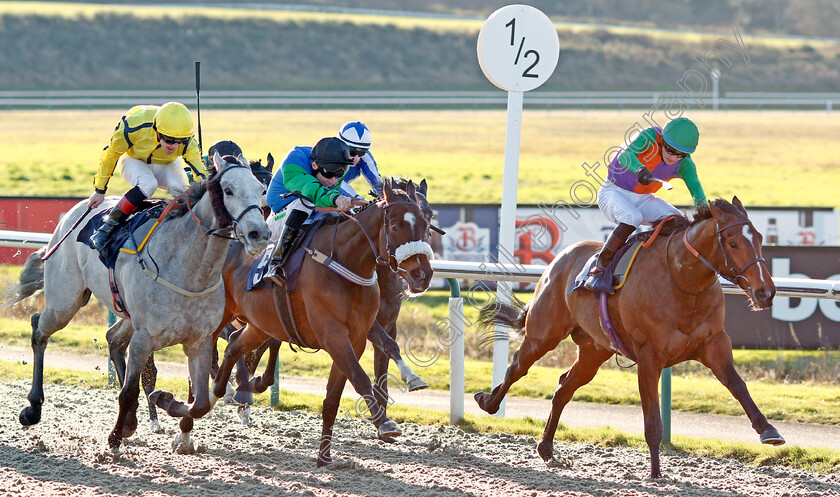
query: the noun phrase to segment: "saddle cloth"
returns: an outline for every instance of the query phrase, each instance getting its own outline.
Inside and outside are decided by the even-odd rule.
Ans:
[[[288,292],[294,291],[296,283],[304,257],[306,253],[304,249],[309,243],[317,230],[323,222],[323,219],[318,219],[311,223],[305,223],[302,228],[303,236],[299,236],[298,241],[294,246],[291,256],[287,257],[282,269],[286,277],[286,287]],[[280,242],[275,241],[269,244],[263,252],[256,260],[249,272],[246,283],[246,292],[261,285],[266,285],[270,282],[263,282],[263,278],[266,273],[275,250],[276,244]]]
[[[112,233],[111,238],[103,253],[98,254],[100,259],[106,267],[113,268],[120,252],[135,254],[141,252],[151,235],[158,225],[158,218],[161,214],[165,206],[165,202],[161,200],[147,200],[140,205],[138,211],[132,214],[125,223]],[[98,227],[103,224],[105,216],[110,213],[112,209],[107,209],[91,217],[91,218],[78,233],[77,240],[95,250],[90,238]]]
[[[596,285],[595,293],[613,293],[624,285],[628,276],[633,263],[644,242],[648,240],[649,236],[649,232],[633,235],[617,253],[613,259],[607,266],[600,284]],[[574,284],[568,293],[571,293],[583,287],[586,280],[597,259],[598,253],[596,253],[585,263],[582,269],[575,279]]]

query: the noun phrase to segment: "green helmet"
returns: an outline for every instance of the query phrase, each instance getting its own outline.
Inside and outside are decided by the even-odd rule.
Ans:
[[[675,149],[686,154],[692,154],[696,149],[699,138],[699,133],[697,127],[690,119],[683,117],[679,117],[668,122],[663,130],[662,135],[666,143]]]

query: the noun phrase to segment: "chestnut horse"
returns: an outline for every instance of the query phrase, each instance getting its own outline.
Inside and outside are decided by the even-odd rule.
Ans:
[[[717,274],[737,283],[749,296],[754,311],[772,305],[775,288],[761,253],[762,236],[754,227],[740,201],[735,197],[731,204],[719,198],[696,215],[692,222],[680,217],[683,224],[668,236],[661,236],[639,252],[630,277],[622,288],[608,298],[609,315],[623,347],[638,363],[638,380],[645,425],[645,438],[651,454],[651,478],[661,477],[659,451],[663,431],[659,408],[658,385],[662,369],[689,360],[696,360],[708,367],[743,407],[762,443],[780,445],[785,441],[759,410],[734,366],[730,340],[724,329],[725,304]],[[601,364],[614,354],[611,342],[599,319],[599,300],[583,288],[570,293],[576,277],[601,244],[593,242],[582,242],[566,248],[553,260],[537,284],[534,298],[527,304],[516,301],[512,305],[491,303],[482,310],[480,318],[484,325],[500,324],[524,334],[524,341],[513,357],[503,382],[489,393],[479,392],[474,396],[481,409],[494,414],[511,385],[525,375],[532,364],[570,335],[578,347],[578,357],[570,369],[561,375],[553,397],[551,412],[537,450],[542,459],[548,462],[553,459],[553,439],[562,410],[577,389],[591,381]]]
[[[347,378],[367,403],[371,420],[378,429],[379,436],[399,436],[401,432],[395,423],[387,417],[374,396],[370,379],[357,361],[365,349],[367,335],[379,311],[380,299],[379,288],[374,281],[369,287],[352,282],[310,257],[305,257],[294,291],[290,293],[291,311],[300,337],[285,329],[275,305],[275,299],[282,303],[285,287],[261,286],[245,292],[245,283],[252,261],[239,246],[233,245],[229,251],[223,272],[226,300],[223,323],[228,323],[235,318],[247,324],[242,331],[232,334],[221,365],[211,389],[211,399],[215,401],[224,395],[233,364],[244,354],[256,348],[269,338],[325,349],[334,361],[328,380],[322,415],[322,434],[317,463],[320,467],[330,463],[330,441],[342,391]],[[357,275],[366,278],[373,276],[377,263],[385,259],[406,281],[411,293],[423,293],[428,287],[432,274],[429,259],[433,253],[426,242],[427,222],[417,202],[415,185],[409,181],[405,191],[397,190],[387,181],[384,187],[384,198],[379,202],[369,204],[350,220],[333,223],[328,222],[315,233],[308,247],[329,256]],[[157,402],[158,406],[172,413],[175,406]],[[182,420],[181,430],[188,428]]]

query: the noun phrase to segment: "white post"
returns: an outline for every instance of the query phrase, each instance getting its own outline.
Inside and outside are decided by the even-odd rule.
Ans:
[[[463,421],[464,417],[465,373],[465,362],[464,357],[465,351],[464,330],[463,297],[449,298],[450,342],[449,346],[450,360],[450,424],[455,425]]]
[[[712,97],[713,99],[713,110],[716,111],[718,110],[719,100],[719,81],[721,73],[719,69],[716,67],[712,69],[711,73],[713,85]]]
[[[830,116],[832,112],[832,105],[833,103],[831,99],[828,99],[826,102],[826,110],[827,116]]]
[[[513,254],[515,245],[515,218],[517,202],[518,177],[523,101],[524,92],[509,91],[508,96],[503,185],[500,219],[499,244],[499,263],[512,262],[502,260],[502,254]],[[493,379],[492,384],[494,388],[503,381],[507,368],[509,356],[509,341],[506,336],[507,330],[497,326],[494,344],[493,367]],[[509,304],[512,293],[513,283],[499,281],[497,285],[497,301],[502,304]],[[505,413],[505,402],[503,399],[496,416],[503,417]]]

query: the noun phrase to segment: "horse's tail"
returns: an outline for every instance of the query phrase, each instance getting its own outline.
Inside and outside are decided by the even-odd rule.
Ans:
[[[20,273],[19,282],[12,285],[7,289],[6,295],[4,301],[4,307],[15,304],[32,295],[44,288],[44,261],[41,257],[46,253],[47,247],[46,245],[29,256],[26,261]]]
[[[525,303],[520,300],[513,294],[510,303],[501,303],[494,299],[482,308],[479,313],[478,323],[478,327],[486,329],[487,331],[481,341],[483,343],[491,342],[497,338],[496,332],[492,328],[498,325],[509,328],[515,339],[520,339],[524,333],[525,322],[530,305],[530,303]],[[509,333],[503,333],[499,338],[508,338]]]

